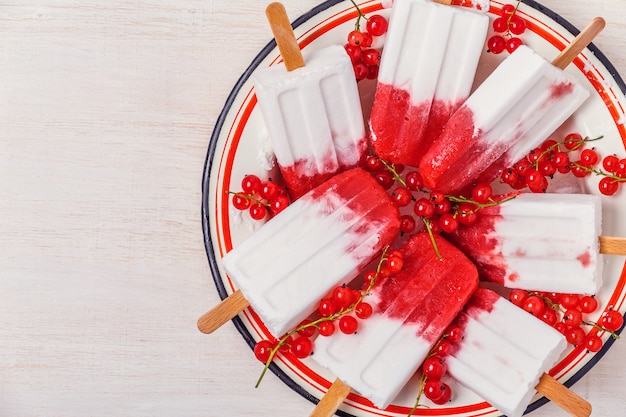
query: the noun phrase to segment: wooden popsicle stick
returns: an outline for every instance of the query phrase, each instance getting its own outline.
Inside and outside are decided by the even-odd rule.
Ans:
[[[592,410],[592,405],[560,383],[549,375],[544,373],[536,387],[536,390],[573,416],[578,417],[590,417]]]
[[[249,303],[240,290],[237,290],[212,309],[204,314],[198,319],[197,324],[198,329],[203,333],[207,334],[211,333],[236,316],[236,315],[249,306]]]
[[[452,1],[454,0],[433,0],[434,2],[445,5],[452,5]]]
[[[275,2],[268,5],[266,9],[266,15],[269,22],[287,71],[291,71],[298,68],[305,66],[304,60],[292,27],[287,15],[285,8],[281,2]]]
[[[600,246],[600,253],[604,254],[613,255],[626,255],[626,238],[613,237],[605,236],[599,236]]]
[[[553,65],[561,69],[565,69],[592,41],[605,27],[605,20],[601,17],[595,17],[587,27],[581,31],[577,37],[552,61]]]
[[[345,384],[338,378],[337,378],[323,397],[310,415],[310,417],[330,417],[334,415],[340,405],[350,393],[351,387]]]

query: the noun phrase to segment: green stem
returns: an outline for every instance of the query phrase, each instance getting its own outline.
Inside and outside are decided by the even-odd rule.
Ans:
[[[363,18],[366,20],[368,19],[362,12],[361,10],[354,0],[350,0],[353,5],[357,11],[358,12],[358,16],[356,21],[355,24],[355,29],[356,31],[360,31],[360,19]]]
[[[430,220],[426,219],[427,218],[422,218],[423,221],[426,227],[426,229],[429,235],[431,242],[436,254],[437,258],[441,261],[442,257],[435,240],[434,235],[432,231],[431,224]]]

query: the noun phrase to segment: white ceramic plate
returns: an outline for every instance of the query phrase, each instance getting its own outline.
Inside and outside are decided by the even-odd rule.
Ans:
[[[203,225],[207,252],[216,287],[222,299],[237,289],[224,272],[221,263],[222,256],[260,225],[232,207],[225,191],[240,190],[240,182],[245,174],[256,174],[263,178],[279,176],[278,171],[271,167],[265,127],[257,105],[250,77],[255,70],[278,63],[279,53],[273,41],[260,52],[234,87],[217,122],[209,146],[203,180]],[[587,86],[593,95],[555,135],[562,138],[564,134],[575,131],[590,137],[606,136],[594,145],[602,155],[615,153],[621,157],[626,156],[625,96],[626,86],[611,64],[598,49],[592,45],[566,69]],[[343,44],[347,34],[352,28],[357,15],[350,2],[332,0],[321,4],[294,22],[295,32],[303,49],[310,50],[332,44]],[[528,29],[522,36],[524,42],[550,61],[579,31],[555,13],[530,0],[525,0],[518,12],[528,22]],[[319,401],[335,377],[309,360],[300,361],[291,356],[279,356],[270,367],[274,374],[300,394],[314,402]],[[379,410],[362,397],[352,392],[340,409],[340,414],[359,416],[406,416],[415,401],[417,390],[416,383],[410,383],[387,410]],[[498,416],[498,412],[470,391],[453,382],[454,400],[447,405],[418,410],[418,415],[458,416]],[[626,275],[623,258],[605,256],[605,273],[603,287],[597,296],[602,310],[610,306],[624,313],[626,309]],[[604,334],[605,345],[599,353],[592,353],[580,348],[570,350],[551,373],[564,384],[571,385],[582,377],[609,349],[613,340]],[[618,215],[620,206],[626,208],[626,190],[621,190],[618,195],[603,200],[603,235],[626,236],[626,216]],[[247,309],[235,321],[236,327],[251,347],[260,339],[270,337],[264,325],[251,309]],[[475,82],[480,83],[506,54],[496,55],[484,52]],[[388,16],[389,12],[378,0],[358,3],[365,14],[380,13]],[[371,102],[375,86],[373,81],[360,82],[365,114]],[[597,193],[598,178],[589,178],[582,184],[584,192]],[[504,3],[492,0],[489,14],[493,18]],[[543,404],[545,399],[537,397],[528,410],[534,409]],[[255,384],[256,376],[251,376],[250,383]]]

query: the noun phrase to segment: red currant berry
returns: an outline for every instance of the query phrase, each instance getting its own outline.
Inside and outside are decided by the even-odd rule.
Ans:
[[[618,191],[620,182],[613,178],[609,177],[603,177],[598,184],[598,188],[601,194],[608,196],[612,196]]]
[[[362,38],[360,46],[363,48],[370,48],[373,42],[373,38],[371,34],[367,32],[362,32]]]
[[[515,305],[521,308],[528,297],[528,293],[526,290],[518,289],[512,289],[509,295],[509,300]]]
[[[456,326],[452,326],[447,330],[446,335],[447,333],[446,339],[450,341],[452,343],[457,343],[461,341],[463,337],[463,331],[461,327]]]
[[[405,207],[410,204],[412,200],[412,196],[411,192],[408,188],[404,187],[397,187],[393,193],[393,197],[392,201],[399,207]]]
[[[288,207],[289,203],[289,199],[287,196],[283,195],[279,195],[274,199],[270,201],[270,210],[273,214],[277,214],[281,212],[286,208]]]
[[[307,337],[299,336],[292,342],[291,347],[291,351],[297,358],[302,359],[306,358],[312,354],[313,348],[313,342]]]
[[[440,341],[438,345],[436,347],[435,352],[440,356],[445,356],[449,355],[452,350],[452,343],[446,339]]]
[[[580,161],[576,161],[574,166],[572,166],[571,171],[574,175],[575,177],[579,178],[583,178],[590,175],[591,171]]]
[[[586,335],[584,330],[579,326],[572,327],[568,327],[567,332],[566,330],[565,336],[568,342],[573,345],[577,346],[584,342]]]
[[[599,336],[590,334],[588,334],[584,340],[584,344],[587,350],[591,352],[597,352],[601,349],[603,344],[602,340]]]
[[[419,216],[427,219],[433,216],[435,209],[434,205],[429,199],[425,198],[421,198],[414,204],[414,210],[415,214]]]
[[[332,298],[336,305],[339,310],[344,309],[353,303],[353,293],[351,289],[345,286],[339,286],[334,289],[332,293]]]
[[[263,182],[259,191],[259,195],[263,198],[267,200],[271,200],[279,194],[279,187],[275,182],[271,181],[266,181],[268,182]]]
[[[373,15],[367,20],[366,27],[367,32],[374,36],[380,36],[386,33],[388,28],[388,21],[384,16],[376,14],[377,15]]]
[[[416,223],[414,218],[410,215],[402,215],[401,218],[400,229],[402,233],[410,233],[414,231],[416,227]]]
[[[520,17],[516,15],[515,15],[510,18],[509,25],[509,29],[512,34],[517,35],[521,35],[525,31],[527,26],[525,20]]]
[[[543,312],[539,317],[541,320],[551,326],[554,326],[558,320],[558,318],[557,314],[555,310],[551,308],[545,308]]]
[[[342,333],[348,334],[352,334],[356,332],[358,328],[358,322],[356,318],[352,316],[348,315],[343,315],[339,320],[339,328]]]
[[[373,80],[378,78],[379,69],[379,65],[369,65],[368,67],[368,71],[366,77],[368,79]]]
[[[561,294],[559,297],[559,303],[566,309],[575,308],[579,305],[580,296],[576,294]]]
[[[489,38],[487,42],[488,50],[493,53],[495,54],[499,54],[503,52],[505,50],[506,46],[506,42],[504,38],[502,36],[498,35],[494,35]]]
[[[270,359],[271,352],[274,346],[270,341],[266,340],[261,340],[255,344],[254,349],[254,353],[256,358],[261,362],[265,363]]]
[[[552,139],[547,139],[541,144],[540,148],[543,152],[548,151],[552,152],[555,150],[559,151],[558,150],[558,142]]]
[[[354,30],[348,33],[348,35],[347,40],[349,44],[360,47],[362,43],[363,39],[363,33],[357,30]]]
[[[378,183],[385,189],[389,189],[394,184],[395,180],[392,173],[388,171],[380,171],[375,174],[375,177]]]
[[[301,336],[310,337],[314,335],[315,333],[315,327],[311,325],[312,321],[312,320],[308,319],[304,319],[298,326],[299,329],[298,332]]]
[[[571,308],[565,311],[563,318],[563,322],[568,326],[579,326],[582,322],[582,314],[578,309],[574,308]]]
[[[442,405],[446,403],[450,400],[451,396],[451,391],[450,387],[446,384],[438,380],[427,380],[424,386],[424,395],[435,404]]]
[[[479,183],[473,188],[472,193],[472,199],[478,203],[483,204],[488,203],[492,196],[493,192],[491,185],[487,183]]]
[[[533,168],[532,167],[531,163],[526,157],[515,164],[515,168],[517,172],[520,176],[526,176],[528,171]]]
[[[514,37],[510,37],[506,42],[505,49],[506,47],[507,52],[512,53],[520,46],[524,43],[523,42],[520,38]]]
[[[553,325],[554,329],[558,331],[565,336],[567,332],[568,328],[563,322],[559,321]]]
[[[531,295],[523,302],[522,308],[526,311],[539,318],[545,309],[545,304],[544,300],[540,297],[536,295]]]
[[[599,161],[599,156],[597,152],[593,149],[585,149],[581,152],[580,159],[581,164],[586,165],[584,166],[590,167],[595,166]]]
[[[439,226],[443,232],[448,233],[453,233],[457,231],[459,226],[459,222],[453,214],[449,213],[444,213],[446,214],[442,214],[439,220]]]
[[[557,168],[556,164],[552,161],[548,159],[543,159],[539,161],[539,172],[545,176],[546,177],[550,177],[556,173],[557,169]]]
[[[614,310],[610,310],[603,313],[601,317],[601,326],[605,329],[609,331],[614,332],[620,329],[624,323],[624,318],[618,311]]]
[[[241,183],[242,191],[246,194],[252,194],[259,191],[261,187],[262,182],[258,176],[254,175],[246,175],[243,179]]]
[[[255,203],[250,205],[249,209],[249,213],[253,220],[261,220],[265,218],[267,214],[267,208],[261,204],[257,203]]]
[[[337,309],[337,306],[334,300],[330,298],[325,298],[321,300],[319,304],[318,309],[319,314],[323,317],[327,317],[331,316],[336,313]]]
[[[457,213],[456,217],[459,223],[463,225],[470,225],[476,222],[478,216],[476,212],[478,208],[474,204],[470,203],[460,203],[458,206]]]
[[[232,199],[233,205],[236,209],[241,210],[245,210],[249,208],[250,204],[250,199],[243,195],[239,194],[234,194]]]
[[[446,198],[440,203],[434,203],[435,209],[435,213],[441,215],[445,214],[450,212],[451,208],[451,202]]]
[[[321,336],[331,336],[335,331],[335,325],[333,321],[322,321],[319,325],[318,331]]]
[[[606,171],[610,173],[614,173],[619,161],[619,158],[615,155],[608,155],[603,159],[602,163],[603,167]]]
[[[557,168],[563,168],[569,165],[570,163],[569,155],[565,152],[560,152],[554,153],[553,161]]]
[[[580,299],[578,305],[582,313],[586,313],[587,314],[592,313],[596,311],[599,305],[597,300],[593,297],[588,295],[581,298]]]
[[[383,170],[384,166],[380,159],[375,156],[371,155],[366,156],[365,164],[365,168],[369,171],[373,172]]]
[[[447,371],[447,367],[443,358],[443,357],[435,355],[427,358],[423,364],[423,372],[426,377],[433,380],[439,380],[445,375]]]
[[[512,185],[516,183],[518,179],[518,175],[519,175],[516,170],[510,168],[505,170],[504,170],[501,175],[501,179],[503,183],[510,185]]]
[[[387,261],[387,266],[391,274],[393,274],[397,273],[401,271],[404,265],[404,262],[402,257],[396,256],[390,256]]]
[[[626,158],[624,158],[619,160],[615,168],[614,174],[619,177],[622,178],[626,178]]]
[[[367,77],[368,69],[367,65],[361,61],[360,61],[353,63],[353,67],[355,75],[355,78],[359,81],[364,79]]]
[[[565,138],[563,142],[566,149],[571,150],[579,149],[584,143],[583,139],[581,135],[577,133],[569,133]]]
[[[501,10],[501,16],[505,17],[507,19],[512,16],[515,12],[516,9],[514,5],[512,4],[504,4]]]
[[[371,66],[374,65],[379,65],[380,63],[381,55],[379,51],[375,49],[371,48],[367,49],[362,52],[362,59],[364,63]]]
[[[492,25],[495,32],[502,33],[506,32],[508,29],[508,18],[502,17],[497,17],[499,18],[495,18]]]
[[[349,43],[348,43],[344,45],[344,47],[353,64],[359,61],[361,57],[362,53],[362,49],[358,46],[353,45]]]
[[[373,310],[372,306],[368,303],[364,302],[359,302],[355,307],[355,313],[358,318],[362,319],[366,319],[372,316]]]
[[[408,188],[413,191],[417,191],[423,187],[423,179],[421,175],[418,171],[411,171],[406,174],[405,179],[406,185],[407,183],[407,188]]]

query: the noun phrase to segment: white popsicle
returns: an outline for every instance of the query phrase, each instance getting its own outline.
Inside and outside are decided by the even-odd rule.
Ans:
[[[566,348],[567,342],[562,334],[490,290],[479,288],[472,297],[456,322],[463,330],[463,338],[458,345],[458,349],[446,357],[448,372],[459,382],[474,391],[508,417],[520,417],[536,392],[536,388],[544,373],[549,371],[558,360]]]
[[[394,3],[380,66],[376,93],[370,120],[371,141],[377,155],[390,162],[417,166],[420,158],[441,131],[446,121],[469,95],[480,56],[483,50],[489,22],[486,14],[468,8],[439,4],[430,0],[402,0]]]
[[[448,238],[478,265],[481,279],[499,283],[507,287],[559,293],[595,294],[602,283],[602,258],[599,239],[602,223],[601,196],[586,194],[545,194],[525,193],[500,205],[482,209],[475,224],[462,227]]]

